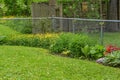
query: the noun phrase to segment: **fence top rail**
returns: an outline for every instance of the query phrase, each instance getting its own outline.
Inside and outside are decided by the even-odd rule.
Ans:
[[[47,19],[44,17],[40,18],[0,18],[0,20],[26,20],[39,19]]]
[[[120,22],[120,20],[109,20],[95,19],[91,19],[77,18],[71,18],[57,17],[39,17],[41,18],[37,17],[35,18],[0,18],[0,20],[33,20],[46,19],[58,19],[62,20],[60,19],[65,20],[76,20],[85,21],[89,21],[102,22]]]
[[[96,19],[90,19],[78,18],[69,18],[57,17],[52,17],[50,18],[57,19],[64,19],[75,20],[88,21],[89,21],[102,22],[120,22],[120,20],[108,20]]]

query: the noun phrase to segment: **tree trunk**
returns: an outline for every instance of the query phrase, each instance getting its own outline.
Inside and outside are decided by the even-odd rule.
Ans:
[[[109,4],[108,15],[108,19],[111,20],[118,20],[118,3],[116,3],[120,0],[110,0]],[[119,23],[109,22],[107,26],[108,31],[118,31],[118,26],[119,28],[118,24]]]
[[[119,4],[118,3],[119,7],[118,5],[119,10],[118,8],[119,12],[119,21],[120,19],[120,0],[118,0]]]
[[[120,20],[120,0],[118,0],[118,16],[119,16],[118,20]],[[120,22],[119,24],[119,32],[120,30]]]

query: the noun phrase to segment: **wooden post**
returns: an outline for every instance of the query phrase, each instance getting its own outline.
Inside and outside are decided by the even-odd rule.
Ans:
[[[57,2],[56,4],[56,0],[49,0],[49,6],[56,6]]]
[[[35,3],[32,3],[31,10],[31,14],[32,18],[35,18],[35,12],[34,14],[35,10]],[[36,33],[35,26],[35,20],[32,20],[32,33]]]
[[[64,16],[63,15],[63,4],[61,2],[59,6],[60,12],[60,17]]]
[[[60,15],[58,16],[63,17],[63,4],[61,2],[59,6]],[[60,19],[60,29],[63,30],[63,21],[64,20]]]
[[[51,7],[51,11],[50,14],[51,12],[50,16],[53,17],[51,16],[56,16],[56,7],[57,3],[56,0],[49,0],[49,6]]]

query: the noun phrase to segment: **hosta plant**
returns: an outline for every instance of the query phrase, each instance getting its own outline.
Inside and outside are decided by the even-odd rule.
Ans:
[[[82,52],[83,52],[86,58],[91,59],[96,59],[100,58],[104,56],[103,53],[105,50],[104,46],[99,45],[91,46],[86,45],[83,49],[82,47]]]
[[[120,51],[114,51],[112,52],[106,56],[105,55],[103,63],[106,65],[116,67],[120,67]]]

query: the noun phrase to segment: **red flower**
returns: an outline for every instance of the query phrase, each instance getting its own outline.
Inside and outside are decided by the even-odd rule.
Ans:
[[[114,51],[120,50],[120,48],[117,47],[112,45],[110,45],[106,47],[106,52],[105,50],[104,55],[106,55]]]

